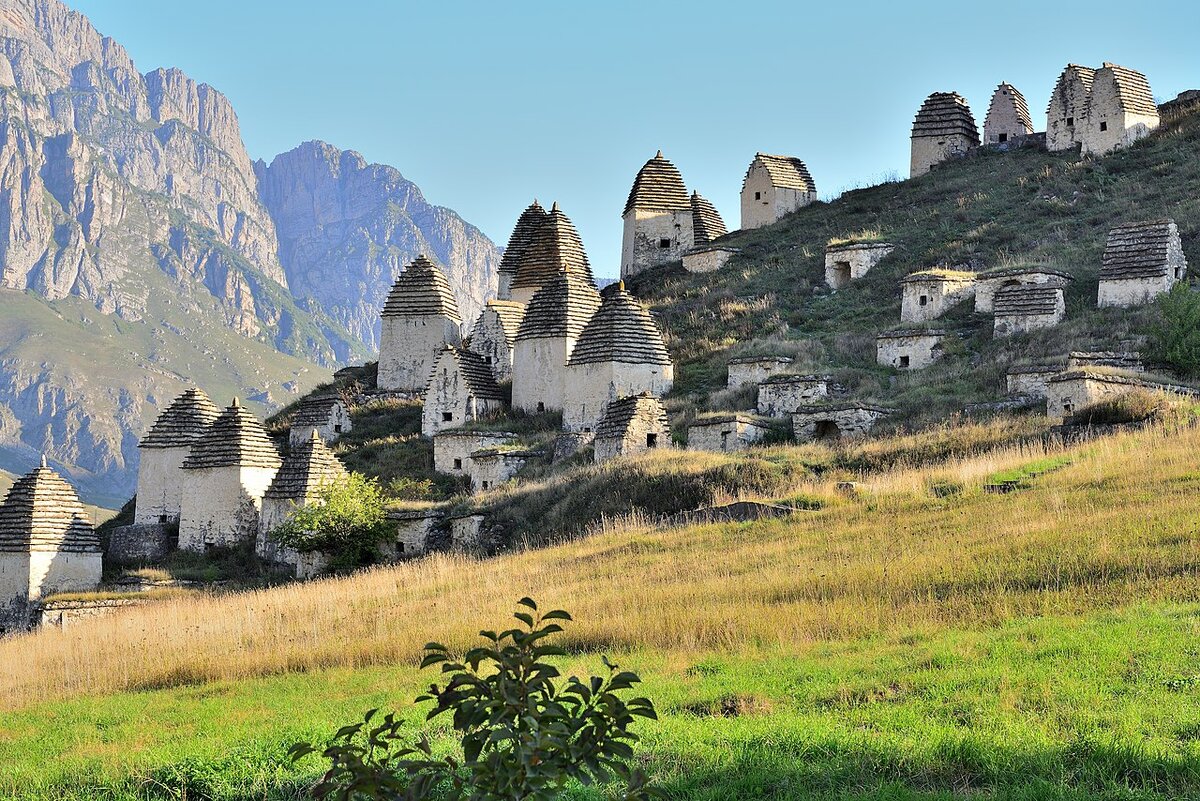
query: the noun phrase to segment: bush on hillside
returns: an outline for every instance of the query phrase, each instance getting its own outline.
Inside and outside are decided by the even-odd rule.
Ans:
[[[1142,389],[1137,389],[1130,392],[1105,398],[1080,409],[1066,419],[1066,423],[1072,425],[1115,425],[1135,423],[1159,417],[1169,410],[1170,404],[1166,397],[1161,394]]]
[[[269,535],[274,541],[302,552],[320,551],[331,554],[334,567],[351,567],[374,562],[378,556],[378,546],[389,536],[383,492],[376,480],[352,472],[347,476],[324,487],[311,502],[293,510],[288,520],[271,531]]]
[[[558,621],[571,621],[570,615],[558,609],[541,614],[535,602],[523,597],[514,616],[522,625],[502,632],[480,631],[485,645],[469,650],[459,662],[442,644],[428,643],[421,668],[438,667],[448,679],[443,687],[435,683],[417,702],[434,702],[427,720],[449,714],[461,747],[461,757],[435,758],[429,740],[423,735],[405,746],[405,724],[390,713],[377,720],[377,710],[368,711],[362,722],[343,727],[321,753],[332,765],[312,792],[316,798],[349,801],[356,799],[428,799],[436,789],[446,789],[445,798],[461,801],[555,800],[569,780],[588,785],[619,781],[626,787],[619,797],[631,801],[662,797],[648,785],[645,773],[626,764],[639,737],[629,730],[637,717],[657,719],[653,703],[644,697],[624,701],[619,695],[641,682],[638,676],[604,660],[609,675],[559,681],[561,674],[549,659],[567,655],[563,649],[546,643],[549,637],[564,631]],[[318,752],[316,747],[306,741],[290,748],[293,761]]]
[[[1168,293],[1159,297],[1156,302],[1159,318],[1152,327],[1148,354],[1151,360],[1168,365],[1181,375],[1192,377],[1200,377],[1200,293],[1193,291],[1187,284],[1179,283]]]

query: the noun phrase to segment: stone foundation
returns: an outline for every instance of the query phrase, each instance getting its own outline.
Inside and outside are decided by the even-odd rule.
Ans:
[[[718,271],[727,264],[729,260],[740,252],[737,248],[719,247],[715,246],[691,251],[683,255],[683,266],[686,271],[692,273],[710,273]]]
[[[132,563],[150,563],[160,561],[178,547],[179,532],[178,524],[137,524],[114,528],[110,531],[108,547],[106,553],[107,559],[117,564]]]

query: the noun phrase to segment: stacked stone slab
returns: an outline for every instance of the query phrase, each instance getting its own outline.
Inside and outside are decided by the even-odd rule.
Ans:
[[[1177,226],[1171,218],[1119,226],[1110,230],[1101,266],[1098,299],[1098,307],[1127,307],[1145,304],[1169,290],[1186,275],[1187,266]]]
[[[1003,289],[1025,285],[1043,285],[1065,287],[1073,278],[1070,274],[1041,266],[1030,266],[990,270],[978,275],[976,284],[974,310],[979,313],[992,313],[994,309],[994,300],[996,293]]]
[[[352,422],[347,404],[338,395],[319,395],[306,398],[300,403],[291,421],[289,432],[289,446],[294,447],[304,445],[314,432],[325,442],[332,442],[352,429]]]
[[[584,327],[568,359],[564,386],[563,425],[567,431],[592,431],[605,412],[607,405],[618,398],[646,392],[661,396],[670,390],[673,382],[673,365],[662,334],[648,311],[625,289],[623,281],[603,290],[600,307]]]
[[[260,422],[236,398],[195,443],[182,467],[187,473],[183,489],[179,533],[179,549],[202,552],[213,547],[228,547],[244,541],[255,541],[259,531],[262,499],[283,462]]]
[[[556,202],[532,231],[529,241],[521,248],[511,283],[509,299],[527,305],[539,290],[563,272],[571,272],[590,284],[595,284],[589,262],[576,228]]]
[[[825,252],[825,279],[828,286],[835,290],[844,288],[854,281],[863,277],[886,256],[894,250],[894,245],[883,242],[847,242],[827,245]]]
[[[462,322],[454,295],[446,276],[434,263],[424,256],[418,256],[396,280],[383,308],[377,384],[379,389],[420,394],[427,384],[433,363],[446,344],[456,345],[460,343]]]
[[[1063,287],[1054,285],[1018,285],[1002,289],[994,295],[994,318],[993,333],[995,338],[1000,338],[1028,333],[1057,325],[1065,318],[1065,304]]]
[[[892,410],[860,402],[848,402],[839,404],[816,405],[799,409],[792,415],[794,437],[797,442],[828,441],[859,438],[867,435],[879,420],[893,414]]]
[[[493,300],[487,302],[473,328],[467,345],[470,350],[480,356],[489,365],[496,380],[500,382],[511,380],[516,337],[526,309],[523,304],[513,301]]]
[[[720,237],[725,236],[728,232],[725,224],[719,213],[713,204],[697,192],[693,192],[690,199],[693,219],[693,247],[697,248],[707,246]]]
[[[794,363],[792,358],[780,355],[764,355],[733,358],[727,362],[727,389],[734,390],[748,384],[758,385],[771,376],[785,371]]]
[[[590,281],[575,272],[564,271],[540,289],[531,298],[518,331],[514,353],[513,386],[512,403],[515,408],[528,412],[561,411],[565,400],[567,364],[584,329],[601,304],[601,298]]]
[[[978,131],[967,101],[960,94],[939,92],[929,95],[915,117],[911,137],[912,143],[911,150],[910,177],[916,177],[928,173],[932,167],[949,159],[964,156],[979,145]]]
[[[947,336],[947,331],[939,329],[902,329],[879,334],[876,339],[878,364],[901,370],[919,370],[930,366],[944,356],[944,347],[943,343]]]
[[[99,540],[75,491],[58,473],[46,466],[44,457],[41,465],[15,482],[0,507],[0,633],[26,627],[30,620],[30,604],[55,593],[93,591],[101,580],[102,554]]]
[[[693,450],[702,450],[716,452],[731,452],[743,450],[763,440],[770,431],[767,424],[749,415],[739,414],[725,414],[696,419],[687,429],[687,448]]]
[[[322,569],[326,561],[325,555],[315,552],[302,553],[277,543],[270,536],[275,529],[287,521],[297,508],[303,507],[318,499],[321,492],[348,475],[344,467],[316,430],[311,430],[308,439],[293,447],[274,476],[262,499],[262,507],[256,548],[259,556],[270,561],[292,566],[298,578],[307,578]]]
[[[1034,130],[1027,102],[1021,92],[1015,87],[1005,82],[999,85],[992,96],[984,124],[984,143],[990,145],[1001,145],[1018,141],[1032,134]]]
[[[769,377],[760,384],[758,389],[757,410],[760,415],[776,418],[786,418],[800,408],[827,399],[830,394],[831,376],[815,375],[777,374]]]
[[[598,464],[620,456],[631,456],[671,446],[670,428],[667,414],[660,399],[647,392],[618,399],[608,404],[604,414],[597,425],[594,443],[594,459]]]
[[[1105,61],[1100,70],[1070,63],[1060,76],[1047,109],[1047,148],[1052,151],[1060,151],[1079,146],[1083,155],[1102,154],[1127,146],[1148,135],[1160,126],[1160,117],[1149,83],[1144,75],[1134,70]]]
[[[199,388],[190,388],[174,400],[159,416],[138,445],[140,457],[134,523],[141,526],[178,523],[185,475],[182,465],[194,443],[218,417],[220,410]]]
[[[817,200],[817,190],[809,170],[801,159],[794,157],[757,153],[745,175],[741,192],[741,228],[750,229],[770,225],[784,216]]]
[[[499,285],[497,297],[501,300],[511,300],[512,285],[525,251],[548,214],[536,199],[519,216],[503,254],[498,270]]]
[[[925,270],[910,275],[901,280],[902,296],[901,321],[908,323],[922,323],[937,319],[955,306],[973,295],[975,291],[976,275],[971,272],[952,270]]]
[[[695,244],[693,207],[682,178],[677,168],[659,152],[638,171],[623,212],[624,227],[620,276],[625,279],[652,267],[678,260]]]
[[[460,427],[500,411],[504,405],[504,396],[488,363],[476,353],[459,347],[447,346],[436,361],[425,393],[422,414],[422,434],[429,438],[443,430]]]

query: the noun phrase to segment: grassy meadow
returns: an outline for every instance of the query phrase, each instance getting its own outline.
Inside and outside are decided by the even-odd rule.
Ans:
[[[503,625],[517,597],[528,594],[576,615],[567,635],[571,671],[598,670],[602,653],[641,673],[663,719],[643,726],[639,755],[671,797],[695,799],[1191,798],[1200,795],[1200,474],[1200,429],[1167,425],[1064,447],[1024,438],[922,465],[894,459],[864,474],[853,497],[837,493],[834,474],[804,471],[768,497],[820,497],[821,506],[774,521],[665,528],[633,519],[610,519],[583,537],[551,547],[479,561],[443,555],[351,576],[244,593],[170,599],[116,617],[0,641],[0,796],[22,799],[299,799],[322,766],[316,761],[292,767],[283,754],[295,738],[324,738],[372,706],[395,707],[421,725],[411,700],[428,677],[416,669],[422,644],[432,638],[463,648],[480,628]],[[991,495],[984,486],[1017,479],[1018,491]],[[604,799],[602,792],[576,788],[570,798]],[[888,450],[885,440],[863,451]]]

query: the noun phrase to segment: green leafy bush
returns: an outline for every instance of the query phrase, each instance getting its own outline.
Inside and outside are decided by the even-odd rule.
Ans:
[[[286,522],[272,530],[269,535],[274,541],[302,552],[321,551],[332,555],[334,566],[352,566],[369,563],[375,559],[378,547],[393,531],[387,522],[384,496],[377,480],[355,473],[351,474],[322,488],[315,499],[294,509]]]
[[[1185,284],[1179,283],[1168,293],[1159,297],[1156,302],[1159,317],[1152,327],[1150,340],[1149,355],[1152,360],[1166,364],[1182,375],[1193,377],[1200,376],[1200,295]]]
[[[427,799],[434,795],[460,801],[552,801],[570,780],[586,785],[620,782],[624,787],[617,797],[630,801],[661,797],[642,772],[626,765],[638,736],[629,730],[637,717],[657,719],[653,704],[647,698],[621,699],[620,695],[640,682],[638,676],[604,660],[609,675],[559,681],[561,673],[549,660],[567,653],[545,641],[563,630],[558,621],[570,621],[570,615],[559,609],[540,614],[534,601],[523,597],[514,616],[522,625],[499,633],[480,631],[486,643],[469,651],[458,662],[442,644],[428,643],[421,668],[437,666],[448,680],[443,687],[435,683],[417,702],[433,702],[427,720],[449,714],[460,741],[461,757],[436,758],[427,737],[405,746],[405,724],[390,713],[377,720],[377,710],[368,711],[362,722],[343,727],[321,753],[332,765],[312,792],[316,798],[349,801],[364,799]],[[317,752],[315,745],[299,742],[289,751],[295,761]]]

